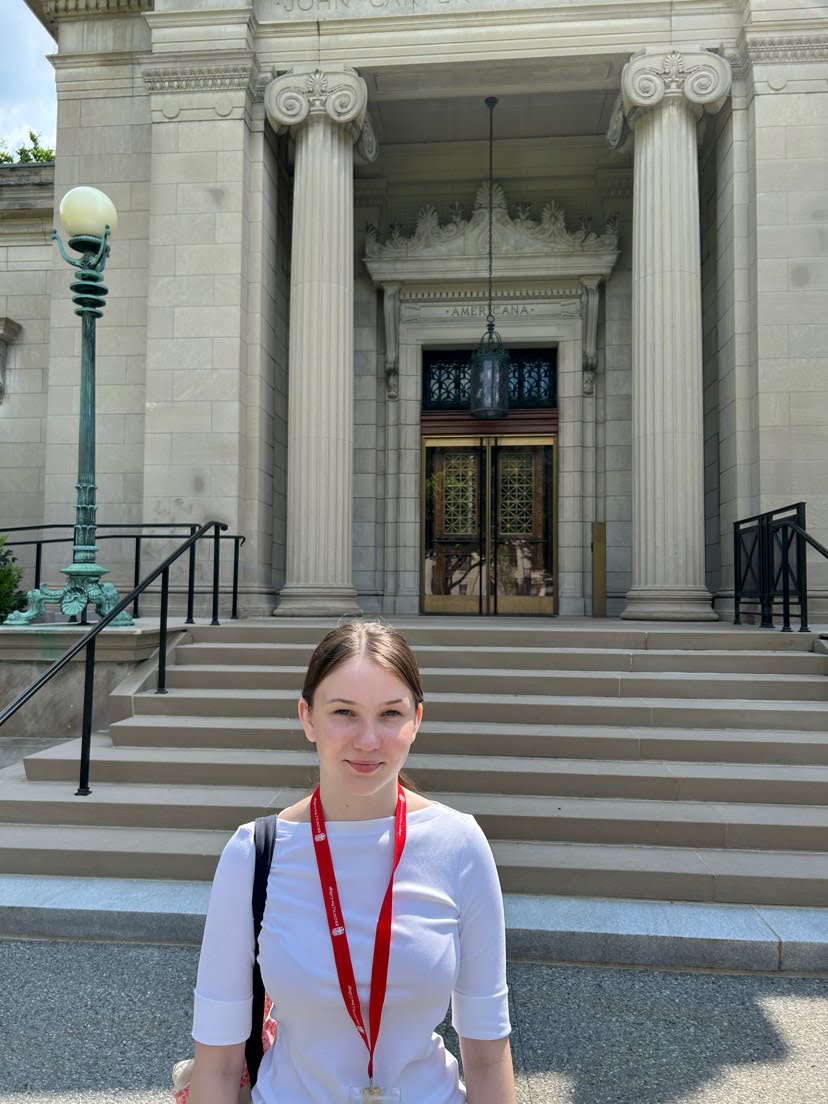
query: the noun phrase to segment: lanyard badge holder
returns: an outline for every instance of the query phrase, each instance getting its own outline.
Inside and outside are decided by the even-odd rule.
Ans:
[[[364,1088],[354,1087],[349,1090],[348,1104],[401,1104],[400,1089],[385,1089],[378,1086],[369,1086]]]
[[[374,1057],[386,992],[391,938],[393,881],[406,842],[406,800],[403,788],[399,784],[395,816],[394,861],[390,878],[377,923],[372,969],[370,995],[370,1037],[366,1028],[357,989],[344,920],[339,900],[337,883],[318,788],[313,795],[310,807],[313,841],[338,978],[345,1006],[368,1051],[368,1086],[350,1087],[348,1101],[367,1104],[400,1104],[401,1097],[399,1088],[382,1088],[373,1084]]]

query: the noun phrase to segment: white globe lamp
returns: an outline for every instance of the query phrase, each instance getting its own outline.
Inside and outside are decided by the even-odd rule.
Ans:
[[[102,238],[108,225],[111,233],[115,233],[118,225],[117,211],[112,201],[104,192],[90,186],[78,186],[67,192],[60,203],[59,212],[60,220],[69,238],[87,237]]]

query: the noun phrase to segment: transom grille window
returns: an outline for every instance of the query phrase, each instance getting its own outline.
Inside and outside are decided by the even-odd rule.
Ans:
[[[510,349],[509,398],[510,409],[553,409],[557,407],[557,349]],[[427,411],[454,410],[467,410],[469,406],[470,366],[470,352],[466,350],[423,350],[423,409]]]

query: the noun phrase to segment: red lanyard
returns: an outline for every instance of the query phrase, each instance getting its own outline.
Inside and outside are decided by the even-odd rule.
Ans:
[[[406,798],[403,788],[399,784],[395,818],[395,843],[393,868],[378,918],[373,959],[369,1007],[370,1013],[370,1038],[366,1030],[356,983],[343,915],[341,910],[335,873],[318,789],[312,794],[310,809],[312,833],[322,892],[340,987],[345,1005],[368,1050],[369,1056],[368,1071],[369,1081],[373,1083],[373,1063],[386,993],[392,919],[392,899],[394,876],[406,843]]]

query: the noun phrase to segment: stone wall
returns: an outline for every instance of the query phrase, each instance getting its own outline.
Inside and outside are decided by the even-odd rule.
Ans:
[[[289,187],[284,161],[285,140],[278,139],[264,118],[263,107],[254,105],[250,130],[247,176],[246,217],[243,223],[245,276],[242,291],[246,304],[246,339],[239,368],[241,377],[241,461],[244,467],[243,500],[239,524],[247,539],[242,554],[242,610],[261,614],[271,612],[274,578],[284,574],[284,535],[287,422],[287,350],[290,228],[289,223]]]
[[[146,679],[154,686],[159,638],[158,629],[104,629],[97,641],[93,711],[93,731],[107,728],[111,719],[117,719],[118,706],[109,699],[112,691],[130,677],[134,683],[127,691],[142,688]],[[84,689],[85,655],[83,650],[0,728],[0,742],[32,737],[57,743],[78,737],[81,731]],[[0,634],[0,707],[6,707],[38,678],[78,640],[81,634],[75,626],[40,625],[26,628],[4,628]],[[181,632],[175,628],[169,638],[170,648]]]
[[[828,446],[828,244],[828,91],[825,84],[825,62],[808,60],[808,54],[781,67],[760,53],[754,64],[755,175],[757,203],[756,251],[758,484],[762,511],[805,500],[809,530],[819,541],[828,546],[828,488],[825,477],[825,457]],[[814,597],[821,596],[823,615],[828,606],[828,561],[813,555],[808,579]]]
[[[355,281],[354,362],[354,431],[353,560],[354,585],[358,592],[360,607],[367,612],[377,612],[380,607],[384,545],[385,486],[384,423],[385,402],[380,402],[380,353],[378,349],[380,320],[377,293],[371,281],[364,275],[359,275]],[[357,246],[364,242],[364,231],[358,225],[354,230]]]
[[[597,386],[603,398],[603,508],[606,525],[607,612],[609,616],[618,616],[626,604],[625,596],[632,583],[632,539],[631,330],[631,298],[632,224],[629,198],[622,197],[617,201],[621,217],[619,228],[621,254],[605,289],[605,322],[602,335],[599,330],[599,349],[603,346],[603,374],[598,370]]]
[[[45,423],[47,406],[49,334],[49,281],[53,247],[48,237],[52,224],[54,165],[13,165],[0,167],[0,363],[0,484],[3,490],[0,527],[41,523],[43,516],[45,449]],[[27,567],[33,563],[33,552],[21,549],[16,553],[20,565]]]
[[[263,222],[268,278],[262,286],[263,308],[263,343],[266,356],[272,359],[272,467],[271,471],[272,507],[272,585],[277,592],[285,582],[287,487],[288,363],[288,349],[291,225],[290,183],[286,161],[288,141],[286,137],[277,140],[267,126],[265,132],[267,140],[264,159]]]
[[[384,185],[376,189],[370,182],[364,183],[355,180],[354,391],[353,574],[360,607],[367,612],[381,612],[387,551],[385,546],[388,535],[385,524],[389,493],[393,493],[386,479],[386,420],[387,402],[384,381],[384,362],[385,346],[381,299],[363,265],[367,225],[375,225],[386,217]]]
[[[719,497],[719,305],[719,248],[717,186],[717,161],[718,137],[730,111],[726,108],[706,126],[706,139],[700,152],[700,215],[701,251],[703,391],[704,417],[704,492],[706,585],[714,596],[719,589],[721,574],[720,516]]]

